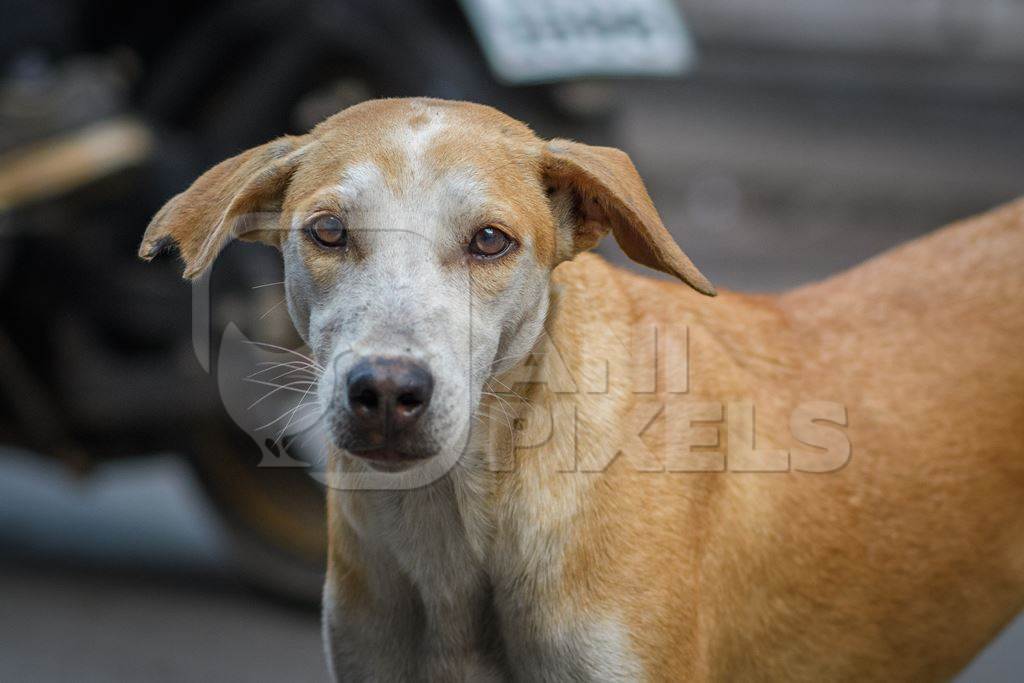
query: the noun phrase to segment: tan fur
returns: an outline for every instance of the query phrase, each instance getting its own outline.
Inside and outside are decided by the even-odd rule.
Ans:
[[[853,454],[846,468],[829,474],[778,473],[650,474],[613,466],[588,486],[562,583],[554,587],[551,599],[611,604],[629,614],[634,642],[657,679],[916,680],[949,676],[963,666],[1024,604],[1024,309],[1024,203],[1018,203],[914,242],[828,281],[774,299],[725,294],[711,304],[674,285],[644,280],[591,259],[561,266],[555,276],[566,284],[551,330],[565,350],[585,345],[607,358],[622,352],[616,339],[580,339],[619,323],[625,328],[647,319],[688,322],[691,336],[691,400],[727,401],[746,396],[756,404],[758,446],[795,447],[784,415],[804,397],[824,398],[847,405]],[[564,480],[596,476],[549,473],[535,476],[536,488],[576,486]],[[519,462],[526,470],[560,460],[542,448]],[[612,410],[594,410],[602,420],[627,410],[628,396]],[[527,396],[534,404],[551,398],[535,391]],[[665,455],[655,434],[650,450]],[[722,451],[728,450],[726,429],[721,429]],[[614,423],[590,428],[614,431]]]
[[[553,149],[512,119],[479,105],[398,99],[350,108],[312,132],[288,185],[284,212],[296,212],[356,160],[372,158],[400,190],[409,171],[384,142],[398,123],[422,128],[438,110],[456,112],[460,135],[442,134],[430,150],[438,170],[464,164],[483,170],[510,209],[509,229],[531,232],[540,264],[553,269],[547,332],[521,364],[497,378],[506,403],[483,399],[494,428],[477,438],[491,471],[470,475],[467,464],[434,487],[453,487],[469,547],[464,561],[490,586],[513,672],[516,652],[533,653],[518,632],[546,643],[586,625],[620,623],[644,677],[653,680],[916,680],[948,677],[964,666],[1024,603],[1024,201],[919,239],[827,281],[774,297],[723,293],[713,300],[679,284],[643,279],[586,254],[558,264],[611,229],[630,255],[710,293],[712,288],[666,233],[625,155],[559,141]],[[344,618],[370,617],[407,578],[382,574],[373,547],[354,528],[374,515],[374,492],[329,492],[329,599],[341,605]],[[192,272],[211,223],[248,181],[236,175],[244,157],[211,170],[229,183],[199,183],[203,206],[186,215],[165,208],[147,234],[143,253],[166,233],[176,238]],[[848,462],[834,471],[808,472],[830,449],[812,448],[794,436],[793,412],[813,400],[843,406],[847,424],[828,427],[851,446]],[[660,366],[656,391],[638,390],[637,379],[649,369],[631,341],[655,326],[663,343],[680,328],[688,344]],[[750,472],[748,452],[740,450],[747,403],[753,407],[757,463],[787,463],[788,471]],[[482,286],[500,297],[506,274],[498,268],[481,273]],[[514,431],[503,428],[505,418],[519,418]],[[568,220],[572,236],[557,232]]]

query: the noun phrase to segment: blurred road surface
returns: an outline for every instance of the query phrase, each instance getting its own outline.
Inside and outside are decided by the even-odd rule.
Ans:
[[[326,681],[316,610],[281,603],[247,589],[232,578],[219,525],[185,464],[173,456],[158,456],[106,465],[80,481],[56,465],[22,453],[2,452],[0,456],[0,681],[97,681]]]

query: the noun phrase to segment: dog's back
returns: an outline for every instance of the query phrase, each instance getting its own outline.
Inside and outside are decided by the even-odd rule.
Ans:
[[[854,653],[861,642],[865,658],[857,674],[895,678],[951,675],[1024,605],[1024,301],[1024,201],[952,226],[888,252],[848,272],[781,297],[779,304],[802,359],[798,393],[843,403],[847,407],[852,458],[841,472],[794,481],[779,498],[779,524],[804,524],[806,533],[795,536],[797,545],[783,551],[792,558],[804,553],[804,570],[790,590],[792,604],[830,604],[830,614],[814,627],[826,650],[831,638],[846,640]]]
[[[830,280],[794,291],[780,299],[780,305],[799,342],[805,390],[831,390],[853,406],[862,405],[868,415],[918,442],[943,434],[934,449],[958,452],[957,460],[978,458],[1024,483],[1024,300],[1024,205],[1021,201],[931,234],[886,253]],[[914,442],[904,446],[916,451]]]

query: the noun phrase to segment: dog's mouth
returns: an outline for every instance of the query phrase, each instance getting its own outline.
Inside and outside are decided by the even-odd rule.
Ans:
[[[385,448],[379,449],[355,450],[348,450],[354,456],[368,461],[377,462],[408,462],[424,460],[431,456],[420,453],[415,453]]]
[[[348,450],[349,454],[365,462],[378,471],[395,472],[404,470],[418,463],[430,459],[431,455],[385,448],[380,449]]]

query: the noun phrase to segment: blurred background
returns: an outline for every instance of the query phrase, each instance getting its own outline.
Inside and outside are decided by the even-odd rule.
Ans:
[[[298,344],[282,306],[278,257],[271,249],[233,244],[200,291],[184,284],[177,263],[140,264],[134,253],[148,219],[160,205],[213,163],[285,132],[303,132],[328,114],[372,96],[427,95],[487,102],[529,122],[540,133],[623,147],[631,154],[672,232],[698,265],[719,287],[774,291],[831,274],[909,238],[1024,194],[1024,0],[345,0],[161,2],[0,0],[0,681],[213,680],[325,680],[316,602],[324,551],[322,495],[298,429],[261,424],[295,407],[277,395],[251,410],[262,361],[284,359]],[[1024,622],[1017,622],[962,675],[963,681],[1019,680],[1024,670]],[[601,247],[612,260],[625,261],[610,241]]]

